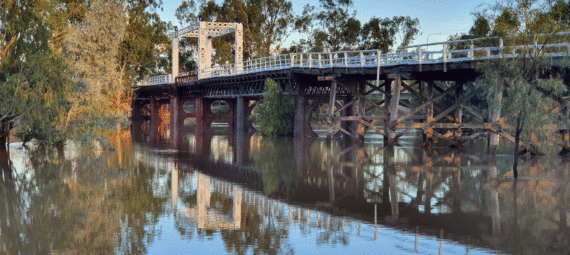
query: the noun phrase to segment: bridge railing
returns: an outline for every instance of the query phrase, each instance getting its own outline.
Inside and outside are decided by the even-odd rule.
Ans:
[[[508,47],[504,46],[503,39],[499,37],[493,37],[439,42],[427,44],[414,45],[399,48],[402,59],[399,64],[421,64],[444,63],[444,69],[446,63],[501,58],[510,58],[519,57],[523,55],[530,57],[534,54],[538,54],[541,56],[553,57],[568,56],[570,53],[570,33],[568,32],[553,34],[541,34],[534,36],[529,36],[525,45],[512,46]],[[559,37],[558,42],[551,40],[547,43],[539,44],[538,38],[546,36],[550,38]],[[509,38],[509,40],[513,40],[517,38]],[[519,41],[523,39],[518,38]]]
[[[318,52],[311,52],[284,54],[245,61],[237,65],[231,64],[217,66],[200,70],[198,77],[201,79],[246,74],[269,71],[281,70],[291,68],[306,68],[310,69],[315,68],[340,68],[369,67],[376,66],[378,62],[379,50],[363,50],[361,51]]]
[[[174,80],[171,74],[169,75],[163,75],[151,77],[143,80],[137,83],[137,86],[147,86],[154,85],[169,84],[174,83]]]
[[[443,64],[443,68],[447,71],[447,63],[500,58],[511,58],[527,54],[539,53],[544,56],[568,56],[570,52],[570,33],[566,32],[553,35],[538,35],[525,45],[510,47],[503,47],[503,39],[496,37],[439,42],[402,47],[395,53],[382,53],[378,50],[343,51],[331,52],[310,52],[285,54],[249,60],[236,64],[219,65],[199,70],[198,79],[204,79],[216,77],[223,77],[294,68],[313,69],[348,68],[406,65]],[[165,75],[147,79],[139,83],[139,86],[163,84],[175,82],[171,76]],[[543,36],[560,37],[556,40],[552,40],[547,44],[539,45],[537,38]]]

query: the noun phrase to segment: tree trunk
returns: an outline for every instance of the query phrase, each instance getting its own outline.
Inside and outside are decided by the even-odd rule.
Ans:
[[[56,146],[58,156],[60,159],[64,159],[64,151],[65,141],[63,140],[55,142],[54,143],[55,148]]]
[[[518,178],[518,172],[517,167],[518,169],[519,149],[520,135],[522,132],[524,125],[524,121],[525,117],[523,112],[521,112],[517,118],[517,123],[515,133],[515,141],[514,154],[513,171],[513,175],[515,179]]]
[[[7,147],[8,135],[1,131],[0,132],[0,154],[2,150],[3,151],[6,151]]]

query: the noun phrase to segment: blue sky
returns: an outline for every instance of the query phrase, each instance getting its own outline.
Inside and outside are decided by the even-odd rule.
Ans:
[[[468,31],[472,24],[474,19],[472,12],[483,9],[486,5],[494,4],[497,0],[354,0],[354,9],[357,13],[357,17],[363,24],[374,16],[383,18],[397,16],[409,16],[413,18],[419,18],[421,35],[416,38],[413,44],[420,44],[428,42],[444,41],[451,35]],[[158,12],[163,20],[170,21],[175,25],[180,26],[174,15],[176,8],[181,4],[182,0],[164,0],[163,12]],[[318,5],[318,1],[289,0],[293,3],[294,12],[300,14],[305,4]],[[290,36],[283,46],[288,46],[293,41],[298,39],[300,36],[295,34]]]

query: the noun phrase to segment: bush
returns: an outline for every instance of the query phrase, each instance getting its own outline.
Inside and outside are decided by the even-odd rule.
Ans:
[[[292,135],[294,128],[294,99],[292,96],[284,95],[279,84],[270,78],[265,81],[264,93],[263,97],[257,106],[255,112],[252,116],[252,120],[258,125],[260,133],[264,136],[279,136]]]

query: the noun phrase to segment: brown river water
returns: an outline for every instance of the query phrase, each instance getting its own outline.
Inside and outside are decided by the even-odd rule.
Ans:
[[[556,156],[523,159],[519,171],[519,180],[513,180],[511,169],[513,160],[511,144],[501,141],[497,155],[487,155],[486,140],[476,140],[459,149],[436,143],[431,149],[420,147],[421,135],[413,133],[403,137],[397,146],[385,148],[380,137],[370,135],[363,146],[342,138],[327,142],[324,138],[264,138],[256,134],[238,136],[221,132],[210,136],[191,134],[186,136],[182,147],[174,149],[166,142],[156,142],[143,132],[124,130],[109,135],[108,141],[117,149],[107,149],[99,144],[85,145],[70,142],[63,153],[15,143],[10,144],[9,152],[0,154],[0,254],[570,254],[569,181],[570,161]]]

